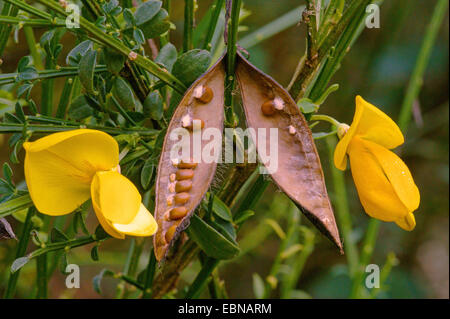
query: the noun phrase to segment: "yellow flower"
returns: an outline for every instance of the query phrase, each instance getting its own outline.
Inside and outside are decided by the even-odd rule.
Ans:
[[[356,101],[356,109],[353,121],[351,125],[336,147],[334,155],[334,162],[336,167],[341,170],[345,170],[348,156],[350,160],[351,171],[360,200],[367,214],[383,221],[394,222],[402,228],[409,231],[413,230],[416,224],[413,212],[418,208],[420,201],[419,191],[406,164],[395,154],[389,150],[403,144],[404,138],[399,128],[394,121],[376,107],[357,96]]]
[[[123,239],[125,235],[140,236],[151,236],[157,231],[157,224],[153,217],[141,202],[141,196],[135,186],[125,177],[118,172],[119,158],[119,148],[117,142],[109,135],[100,131],[83,129],[52,134],[32,142],[23,143],[26,151],[25,164],[25,176],[30,195],[36,208],[42,213],[53,216],[69,214],[91,197],[97,218],[107,233],[114,237]]]

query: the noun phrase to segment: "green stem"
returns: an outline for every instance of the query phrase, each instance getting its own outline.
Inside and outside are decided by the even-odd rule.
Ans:
[[[24,256],[27,248],[30,237],[30,234],[33,226],[32,219],[35,213],[34,207],[29,207],[26,219],[23,225],[22,231],[17,248],[15,257],[18,258]],[[5,293],[4,298],[7,299],[13,298],[16,289],[17,283],[18,278],[20,274],[20,269],[15,272],[10,274],[7,287]]]
[[[54,84],[54,80],[52,79],[47,79],[42,82],[41,108],[41,112],[43,115],[50,116],[53,112],[53,100]],[[55,67],[55,61],[49,56],[46,57],[45,65],[45,69],[54,69]]]
[[[355,241],[352,237],[352,224],[347,197],[347,192],[344,173],[336,168],[332,160],[337,141],[336,137],[331,137],[326,139],[330,162],[330,168],[332,175],[335,197],[335,201],[334,201],[341,232],[345,243],[344,248],[348,264],[351,279],[354,275],[358,266],[359,257],[358,256],[358,252]]]
[[[208,257],[204,263],[201,270],[198,274],[194,281],[190,286],[188,291],[185,297],[187,299],[191,299],[198,298],[206,286],[208,282],[210,276],[214,270],[218,265],[220,261],[216,259]]]
[[[39,70],[45,69],[44,68],[42,64],[41,56],[38,50],[37,49],[36,41],[34,35],[33,28],[29,26],[25,26],[24,29],[24,33],[28,47],[30,51],[30,53],[33,59],[34,66]]]
[[[276,283],[276,278],[279,273],[280,267],[283,260],[282,256],[283,252],[287,249],[293,238],[297,234],[298,224],[300,219],[298,209],[291,209],[291,216],[288,223],[289,227],[287,232],[280,245],[276,256],[272,264],[272,266],[268,276],[266,278],[264,293],[262,298],[265,299],[269,298],[272,290],[276,288],[273,284]]]
[[[212,48],[212,44],[211,42],[213,38],[216,28],[220,15],[222,9],[224,4],[225,0],[216,0],[215,4],[213,6],[213,12],[210,21],[206,37],[203,45],[203,49],[207,50],[211,50]]]
[[[0,203],[0,218],[3,218],[12,214],[12,213],[20,211],[28,208],[33,205],[33,203],[29,194],[27,194],[7,201],[2,203]]]
[[[298,282],[304,268],[305,263],[314,250],[315,240],[315,234],[311,230],[304,226],[300,226],[300,230],[303,234],[304,240],[303,247],[300,253],[296,258],[291,267],[291,272],[286,275],[286,279],[282,281],[281,286],[281,298],[290,298],[291,293],[295,288]]]
[[[228,24],[227,55],[227,66],[225,84],[225,107],[231,109],[231,114],[235,114],[232,105],[233,96],[232,93],[234,86],[235,80],[234,82],[235,77],[234,73],[235,69],[235,64],[237,48],[237,35],[239,23],[239,17],[241,4],[241,0],[232,0],[231,10],[230,17],[229,21],[224,22]],[[228,118],[228,123],[234,123],[234,119]]]
[[[366,231],[366,235],[363,243],[361,251],[361,255],[358,268],[357,269],[354,278],[352,282],[352,288],[350,298],[360,298],[360,294],[362,286],[362,282],[364,278],[365,268],[370,261],[375,247],[378,231],[380,225],[380,221],[371,217],[368,227]]]
[[[60,119],[64,119],[68,108],[71,103],[73,90],[75,86],[75,82],[78,81],[78,77],[72,78],[74,77],[71,77],[67,78],[62,92],[60,97],[58,106],[56,112],[55,117]]]
[[[151,250],[149,258],[149,261],[147,266],[144,280],[143,293],[142,298],[145,299],[149,299],[151,296],[151,288],[154,278],[156,267],[157,261],[153,250]]]
[[[5,16],[1,15],[0,18],[0,24],[20,24],[20,25],[25,27],[29,26],[34,27],[63,27],[67,24],[64,20],[60,19],[56,19],[51,21],[44,19],[25,19],[21,17],[20,18],[16,17]]]
[[[184,34],[183,43],[183,52],[186,52],[193,49],[193,42],[194,20],[194,0],[185,0],[184,21],[184,31],[183,36]]]
[[[430,55],[438,33],[440,27],[447,12],[448,2],[447,0],[438,0],[435,6],[433,14],[429,23],[415,64],[402,105],[398,123],[401,130],[402,130],[405,135],[410,121],[412,108],[414,102],[418,97],[423,81],[423,76],[429,61]]]
[[[47,254],[44,254],[36,258],[36,276],[37,294],[37,298],[40,299],[45,299],[48,297],[47,294]]]
[[[86,128],[98,130],[114,135],[125,134],[138,134],[142,136],[152,137],[158,135],[160,131],[152,129],[138,128],[119,128],[109,127],[94,125],[87,125],[83,124],[77,125],[49,125],[27,124],[26,127],[27,132],[34,133],[52,133],[72,130]],[[0,133],[19,133],[23,132],[25,126],[23,124],[7,123],[0,123]]]
[[[2,55],[3,57],[3,53],[8,41],[10,35],[13,28],[10,24],[3,24],[1,25],[0,26],[0,59]],[[17,16],[18,12],[18,8],[14,7],[13,7],[8,3],[4,3],[1,14],[13,17]]]

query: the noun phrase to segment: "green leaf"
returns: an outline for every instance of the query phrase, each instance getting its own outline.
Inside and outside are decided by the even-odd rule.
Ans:
[[[82,42],[73,48],[69,53],[66,58],[66,64],[72,66],[78,66],[79,63],[81,59],[86,53],[87,51],[91,50],[93,46],[93,42],[91,40],[87,40]]]
[[[155,62],[162,65],[170,72],[172,71],[173,66],[177,59],[178,54],[176,48],[172,43],[168,43],[162,47],[158,55],[155,60]]]
[[[129,8],[125,8],[123,11],[123,17],[126,23],[127,23],[127,27],[131,27],[136,25],[136,20],[132,12]]]
[[[81,230],[84,234],[89,235],[89,232],[87,228],[85,220],[87,212],[80,211],[76,211],[78,212],[75,212],[73,222],[74,232],[77,233],[78,233],[78,231],[81,227]]]
[[[232,221],[232,215],[231,211],[228,206],[224,203],[216,196],[214,196],[213,199],[212,210],[215,215],[226,221]],[[209,202],[210,195],[208,192],[205,197],[205,201],[202,203]]]
[[[141,180],[141,184],[144,189],[147,190],[149,186],[154,173],[154,165],[153,158],[148,158],[145,162],[142,168],[141,173],[141,177],[140,175]]]
[[[136,22],[134,23],[138,26],[150,21],[151,19],[157,15],[160,10],[162,6],[162,1],[151,0],[141,4],[136,10],[134,16]]]
[[[188,229],[189,236],[194,240],[205,253],[207,255],[213,258],[220,259],[230,259],[237,255],[240,250],[238,246],[233,243],[204,221],[197,216],[198,215],[193,215],[190,221],[190,225]]]
[[[20,269],[26,264],[29,262],[30,258],[25,256],[26,257],[22,257],[15,259],[11,266],[11,273],[14,273]]]
[[[117,77],[114,82],[112,90],[113,95],[116,99],[120,105],[126,109],[134,109],[135,105],[135,100],[132,89],[131,88],[125,80],[121,77]]]
[[[168,14],[165,9],[160,9],[156,15],[150,20],[146,22],[141,24],[137,23],[137,26],[142,30],[144,34],[146,39],[154,38],[166,32],[170,29],[170,23]]]
[[[255,215],[255,212],[251,210],[246,210],[236,213],[236,215],[234,217],[234,221],[236,225],[240,225],[242,224],[248,219],[254,215]]]
[[[144,44],[145,42],[145,36],[142,30],[138,28],[137,28],[133,30],[133,37],[136,42],[140,45]]]
[[[159,91],[152,91],[147,97],[144,101],[143,106],[143,111],[145,116],[155,120],[161,120],[163,116],[164,111],[164,107],[163,100]]]
[[[97,261],[99,260],[98,249],[98,245],[95,245],[91,250],[91,258],[93,261]]]
[[[81,59],[79,65],[79,75],[80,81],[83,86],[89,94],[96,94],[94,87],[94,71],[96,66],[97,54],[97,50],[88,50],[85,54]]]
[[[105,47],[104,50],[104,60],[108,71],[114,74],[118,75],[123,68],[126,60],[126,58],[124,55],[117,53],[118,52],[107,47]]]
[[[211,62],[211,56],[209,51],[197,49],[193,49],[183,54],[178,58],[173,67],[172,71],[173,75],[183,82],[186,86],[190,86],[195,80],[207,70]]]
[[[256,273],[254,273],[253,276],[253,291],[256,299],[262,299],[264,294],[265,289],[265,285],[264,282],[260,276]]]
[[[299,100],[297,104],[299,107],[301,112],[305,114],[310,113],[316,112],[319,108],[319,105],[315,104],[314,102],[307,98],[303,98]]]
[[[93,110],[89,104],[88,103],[84,95],[80,95],[72,102],[68,111],[68,115],[70,119],[77,120],[82,120],[89,117],[93,115]]]
[[[60,230],[56,228],[52,228],[51,233],[51,241],[52,243],[59,242],[64,242],[69,240],[69,238]]]
[[[114,272],[111,272],[113,271],[107,269],[103,269],[100,273],[93,278],[93,285],[94,289],[98,294],[102,294],[101,289],[101,283],[103,278],[106,277],[112,277],[114,276]]]
[[[3,174],[7,182],[12,183],[12,178],[13,172],[11,168],[8,163],[5,162],[3,165]]]

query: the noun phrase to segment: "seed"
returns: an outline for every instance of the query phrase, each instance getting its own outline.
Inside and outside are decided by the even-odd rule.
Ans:
[[[167,231],[165,235],[165,239],[167,243],[170,243],[174,236],[177,228],[177,224],[175,224],[171,226]]]
[[[170,182],[174,182],[176,179],[177,175],[175,174],[170,174],[169,178]]]
[[[175,220],[180,219],[187,215],[188,211],[186,207],[182,206],[181,207],[177,207],[172,209],[170,212],[170,219]]]
[[[295,127],[291,125],[290,125],[288,129],[289,129],[289,134],[294,135],[295,135],[297,131]]]
[[[193,96],[198,100],[203,103],[208,103],[212,100],[213,96],[213,92],[212,89],[206,86],[201,85],[194,89],[194,91]]]
[[[177,193],[174,197],[174,199],[175,203],[179,205],[184,204],[189,201],[190,197],[189,193],[185,192],[180,192],[182,193]]]
[[[170,183],[168,187],[169,192],[174,193],[176,189],[175,183]]]
[[[193,160],[183,160],[177,164],[177,167],[181,169],[191,168],[193,169],[197,167],[197,163],[193,162]]]
[[[192,187],[192,181],[190,180],[184,180],[176,182],[175,187],[175,191],[178,193],[189,191]]]
[[[181,180],[192,179],[194,175],[194,171],[191,169],[181,169],[176,172],[176,180],[180,181]]]
[[[158,246],[162,246],[166,245],[166,242],[164,236],[162,236],[162,233],[158,233],[157,235],[156,233],[156,243]]]
[[[275,110],[272,99],[271,101],[267,101],[262,104],[261,109],[262,113],[267,116],[271,116],[275,114]]]

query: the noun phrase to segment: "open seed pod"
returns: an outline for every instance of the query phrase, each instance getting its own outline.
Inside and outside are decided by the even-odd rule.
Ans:
[[[342,253],[342,245],[331,205],[328,196],[320,161],[311,132],[304,117],[295,102],[290,96],[276,81],[259,70],[238,53],[236,65],[236,74],[240,89],[248,127],[258,130],[258,128],[278,128],[278,169],[270,175],[280,189],[292,199],[312,223],[336,245]],[[254,142],[259,153],[259,144],[256,139]]]
[[[190,218],[206,193],[213,179],[218,161],[207,162],[200,160],[195,160],[195,155],[202,151],[193,149],[195,135],[208,128],[216,128],[222,131],[224,123],[224,82],[225,72],[222,58],[216,64],[197,80],[189,88],[175,111],[170,123],[165,137],[158,168],[156,186],[155,215],[159,228],[153,239],[155,255],[158,261],[162,260],[166,255],[171,244],[181,231],[188,227]],[[179,141],[171,139],[171,133],[181,128],[186,129],[190,143],[190,158],[174,157],[172,151]],[[202,147],[208,144],[208,140],[202,140]]]

